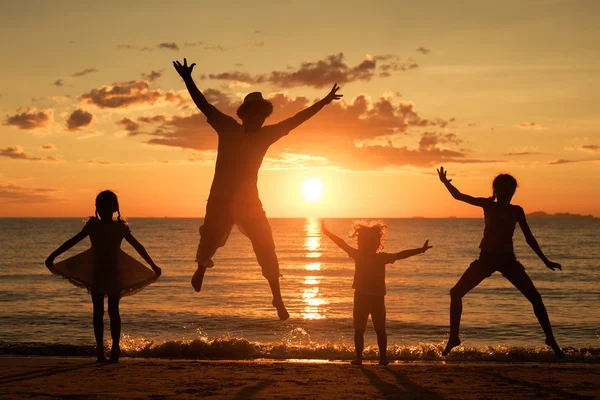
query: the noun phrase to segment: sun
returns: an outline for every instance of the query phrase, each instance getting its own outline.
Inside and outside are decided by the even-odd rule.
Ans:
[[[322,197],[324,188],[321,180],[312,178],[305,181],[302,186],[302,192],[305,200],[311,203],[315,203],[319,201]]]

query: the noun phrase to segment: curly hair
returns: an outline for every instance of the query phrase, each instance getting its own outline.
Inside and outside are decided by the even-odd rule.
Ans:
[[[372,238],[373,240],[377,240],[378,244],[377,250],[383,249],[383,243],[385,239],[387,231],[387,225],[380,221],[358,221],[353,223],[351,231],[349,237],[356,240],[357,242],[361,240],[361,238]]]

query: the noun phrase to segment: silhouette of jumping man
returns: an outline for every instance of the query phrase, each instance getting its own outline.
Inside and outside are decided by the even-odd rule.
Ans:
[[[455,347],[460,345],[459,332],[460,321],[462,312],[462,298],[486,278],[498,271],[514,285],[531,303],[535,314],[546,336],[545,343],[550,346],[558,357],[565,356],[555,340],[547,312],[541,296],[526,272],[524,267],[515,257],[512,238],[517,223],[519,224],[528,244],[550,270],[562,269],[561,265],[551,261],[546,258],[529,228],[523,208],[517,205],[512,205],[511,201],[517,187],[517,180],[509,174],[499,174],[493,181],[493,194],[491,198],[476,198],[462,193],[451,184],[451,180],[447,179],[447,173],[442,166],[438,171],[439,178],[454,198],[472,205],[483,208],[485,223],[483,238],[479,246],[481,250],[479,258],[470,265],[450,292],[451,297],[450,314],[450,336],[445,349],[442,354],[446,355]]]
[[[386,265],[423,253],[432,248],[427,239],[422,247],[401,251],[397,253],[378,252],[383,247],[382,242],[386,226],[382,224],[356,224],[353,228],[353,233],[351,237],[356,239],[358,249],[348,245],[345,241],[328,230],[322,220],[322,232],[355,261],[355,269],[352,287],[355,289],[353,311],[354,336],[356,359],[352,361],[352,365],[361,365],[363,360],[364,335],[370,314],[376,333],[380,357],[379,365],[388,365],[387,350],[386,315],[385,302],[386,288],[385,279]]]
[[[184,81],[193,101],[206,117],[208,122],[218,134],[218,151],[214,177],[210,192],[203,224],[200,228],[200,239],[196,256],[198,267],[192,278],[192,285],[196,291],[200,291],[206,270],[214,266],[212,259],[218,248],[224,246],[234,224],[238,226],[239,230],[250,239],[263,275],[268,280],[273,296],[272,304],[277,310],[280,320],[286,320],[289,316],[281,296],[279,280],[280,272],[271,229],[260,200],[257,185],[258,173],[268,147],[310,118],[332,101],[340,99],[342,95],[337,93],[339,87],[335,84],[326,97],[292,117],[273,125],[262,126],[274,108],[269,101],[264,99],[260,92],[253,92],[247,95],[237,111],[237,116],[242,120],[242,124],[211,105],[197,87],[191,76],[195,62],[188,66],[185,57],[183,65],[178,61],[172,62],[175,68]]]

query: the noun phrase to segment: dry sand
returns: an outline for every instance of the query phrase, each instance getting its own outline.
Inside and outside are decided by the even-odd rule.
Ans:
[[[154,359],[122,359],[118,365],[95,365],[92,358],[64,357],[5,357],[0,357],[0,397],[11,399],[39,398],[48,399],[132,399],[263,398],[321,398],[325,399],[346,398],[374,399],[379,398],[416,398],[421,399],[458,398],[465,399],[532,398],[600,398],[600,365],[559,363],[537,364],[465,363],[448,364],[438,363],[396,363],[384,368],[371,363],[359,368],[345,363],[274,362],[268,361],[246,362],[197,361]]]

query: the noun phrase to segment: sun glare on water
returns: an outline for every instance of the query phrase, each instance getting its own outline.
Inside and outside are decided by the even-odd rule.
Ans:
[[[302,192],[305,200],[311,203],[315,203],[319,201],[322,197],[323,193],[323,184],[321,180],[317,179],[308,179],[303,183],[302,188]]]

